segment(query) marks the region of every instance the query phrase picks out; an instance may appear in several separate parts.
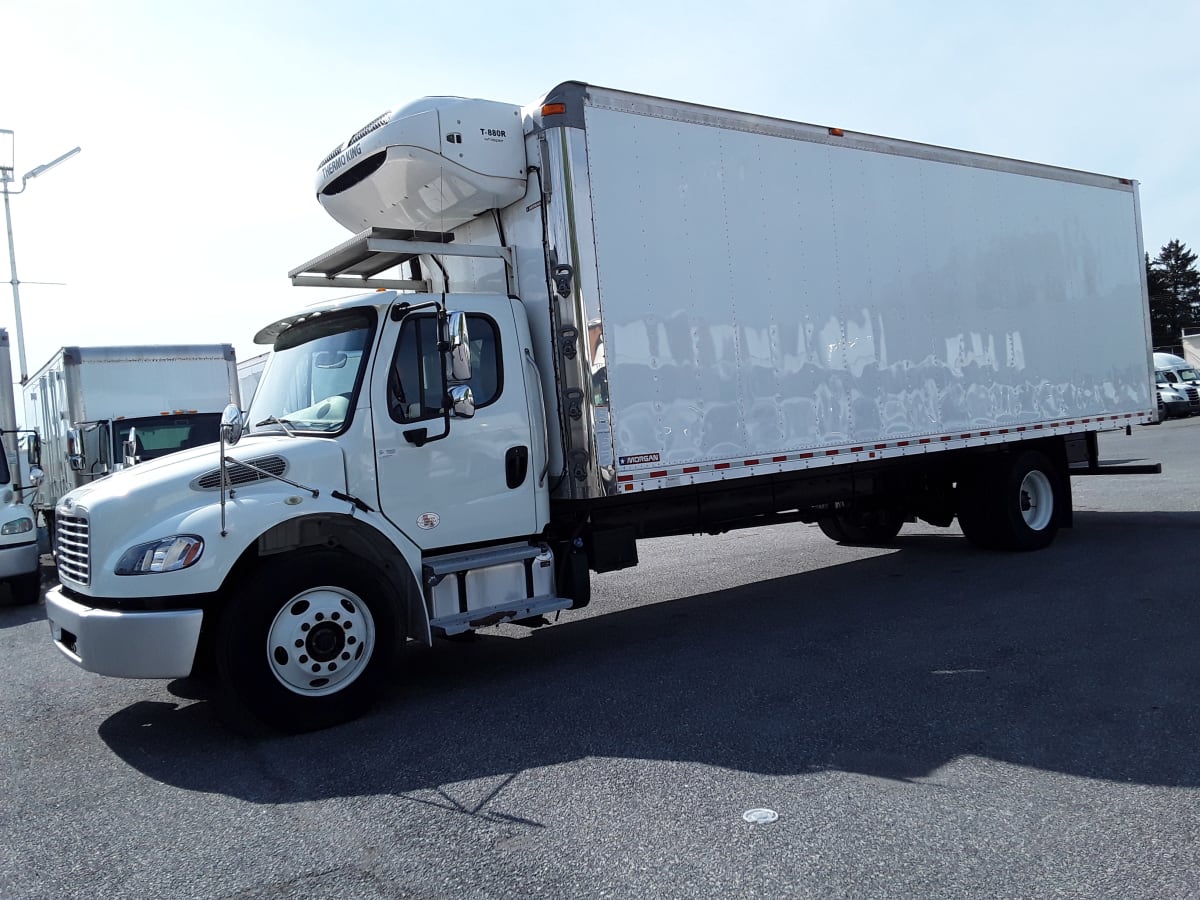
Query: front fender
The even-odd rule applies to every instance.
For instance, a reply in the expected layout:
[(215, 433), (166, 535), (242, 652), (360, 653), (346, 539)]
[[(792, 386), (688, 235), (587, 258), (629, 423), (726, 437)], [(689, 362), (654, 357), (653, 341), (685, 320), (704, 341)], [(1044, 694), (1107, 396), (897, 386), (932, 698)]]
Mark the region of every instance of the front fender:
[[(142, 516), (133, 527), (122, 529), (120, 538), (92, 548), (91, 583), (79, 592), (100, 597), (124, 597), (179, 596), (214, 592), (220, 588), (233, 565), (263, 534), (288, 521), (321, 515), (348, 516), (354, 509), (351, 504), (322, 491), (318, 497), (282, 483), (276, 486), (260, 485), (253, 491), (238, 491), (234, 497), (227, 498), (223, 515), (219, 500), (160, 518)], [(197, 535), (204, 540), (204, 548), (199, 560), (190, 567), (171, 572), (133, 575), (116, 575), (116, 567), (122, 556), (133, 547), (179, 534)]]
[[(261, 540), (263, 551), (285, 550), (306, 542), (308, 524), (323, 518), (332, 521), (338, 530), (357, 529), (380, 556), (406, 571), (413, 594), (407, 611), (409, 636), (427, 645), (432, 641), (428, 616), (420, 586), (421, 550), (402, 532), (378, 512), (363, 513), (351, 503), (323, 493), (316, 498), (278, 482), (278, 488), (262, 486), (251, 495), (245, 491), (226, 501), (223, 527), (219, 501), (147, 524), (128, 534), (127, 539), (93, 561), (93, 583), (79, 592), (100, 598), (172, 597), (214, 593), (222, 588), (238, 561)], [(175, 534), (198, 534), (205, 542), (200, 560), (189, 568), (170, 572), (125, 576), (115, 575), (116, 564), (129, 548)], [(288, 525), (296, 525), (295, 532), (289, 532)]]

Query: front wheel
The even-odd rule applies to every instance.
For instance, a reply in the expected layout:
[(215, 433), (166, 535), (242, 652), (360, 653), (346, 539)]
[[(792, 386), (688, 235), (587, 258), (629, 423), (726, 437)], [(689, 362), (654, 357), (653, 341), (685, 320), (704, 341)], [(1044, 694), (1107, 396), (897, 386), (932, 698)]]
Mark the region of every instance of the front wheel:
[(233, 590), (219, 619), (215, 639), (216, 669), (222, 711), (228, 722), (240, 731), (254, 730), (255, 722), (291, 733), (327, 728), (361, 715), (373, 699), (404, 637), (402, 619), (389, 584), (370, 564), (340, 552), (324, 551), (265, 560), (248, 578)]

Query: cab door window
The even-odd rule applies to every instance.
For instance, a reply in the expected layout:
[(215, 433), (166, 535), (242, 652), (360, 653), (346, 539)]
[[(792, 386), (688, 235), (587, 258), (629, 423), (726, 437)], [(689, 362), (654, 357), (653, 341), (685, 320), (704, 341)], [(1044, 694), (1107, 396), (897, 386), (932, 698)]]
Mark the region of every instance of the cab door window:
[[(437, 349), (437, 318), (430, 315), (414, 315), (404, 321), (388, 377), (388, 403), (391, 417), (398, 422), (410, 422), (444, 415), (447, 389), (443, 358)], [(472, 362), (472, 378), (468, 383), (472, 390), (476, 408), (484, 407), (496, 399), (502, 387), (498, 330), (494, 321), (488, 316), (473, 314), (467, 316)]]

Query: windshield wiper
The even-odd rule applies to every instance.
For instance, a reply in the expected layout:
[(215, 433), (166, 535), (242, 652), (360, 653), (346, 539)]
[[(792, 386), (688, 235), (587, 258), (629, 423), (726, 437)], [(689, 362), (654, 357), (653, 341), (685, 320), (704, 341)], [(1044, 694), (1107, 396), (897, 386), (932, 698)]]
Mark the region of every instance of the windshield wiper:
[(280, 425), (287, 435), (294, 438), (296, 435), (288, 425), (296, 424), (285, 418), (280, 418), (271, 416), (255, 424), (255, 427), (260, 427), (265, 425), (274, 424)]

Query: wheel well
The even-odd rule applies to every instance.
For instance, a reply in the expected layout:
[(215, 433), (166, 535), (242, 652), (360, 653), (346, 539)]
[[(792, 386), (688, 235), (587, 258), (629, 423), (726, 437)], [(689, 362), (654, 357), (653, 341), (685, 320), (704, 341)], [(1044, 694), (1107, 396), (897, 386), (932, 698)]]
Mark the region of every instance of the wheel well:
[[(412, 574), (393, 544), (381, 533), (369, 525), (347, 516), (319, 514), (299, 518), (277, 525), (262, 534), (245, 549), (227, 575), (218, 594), (220, 604), (227, 602), (233, 585), (245, 578), (261, 559), (316, 549), (335, 549), (371, 563), (385, 578), (391, 587), (397, 602), (403, 605), (408, 635), (424, 643), (430, 642), (427, 612), (419, 589)], [(206, 657), (210, 650), (211, 631), (216, 616), (209, 614), (203, 618), (200, 655)]]

